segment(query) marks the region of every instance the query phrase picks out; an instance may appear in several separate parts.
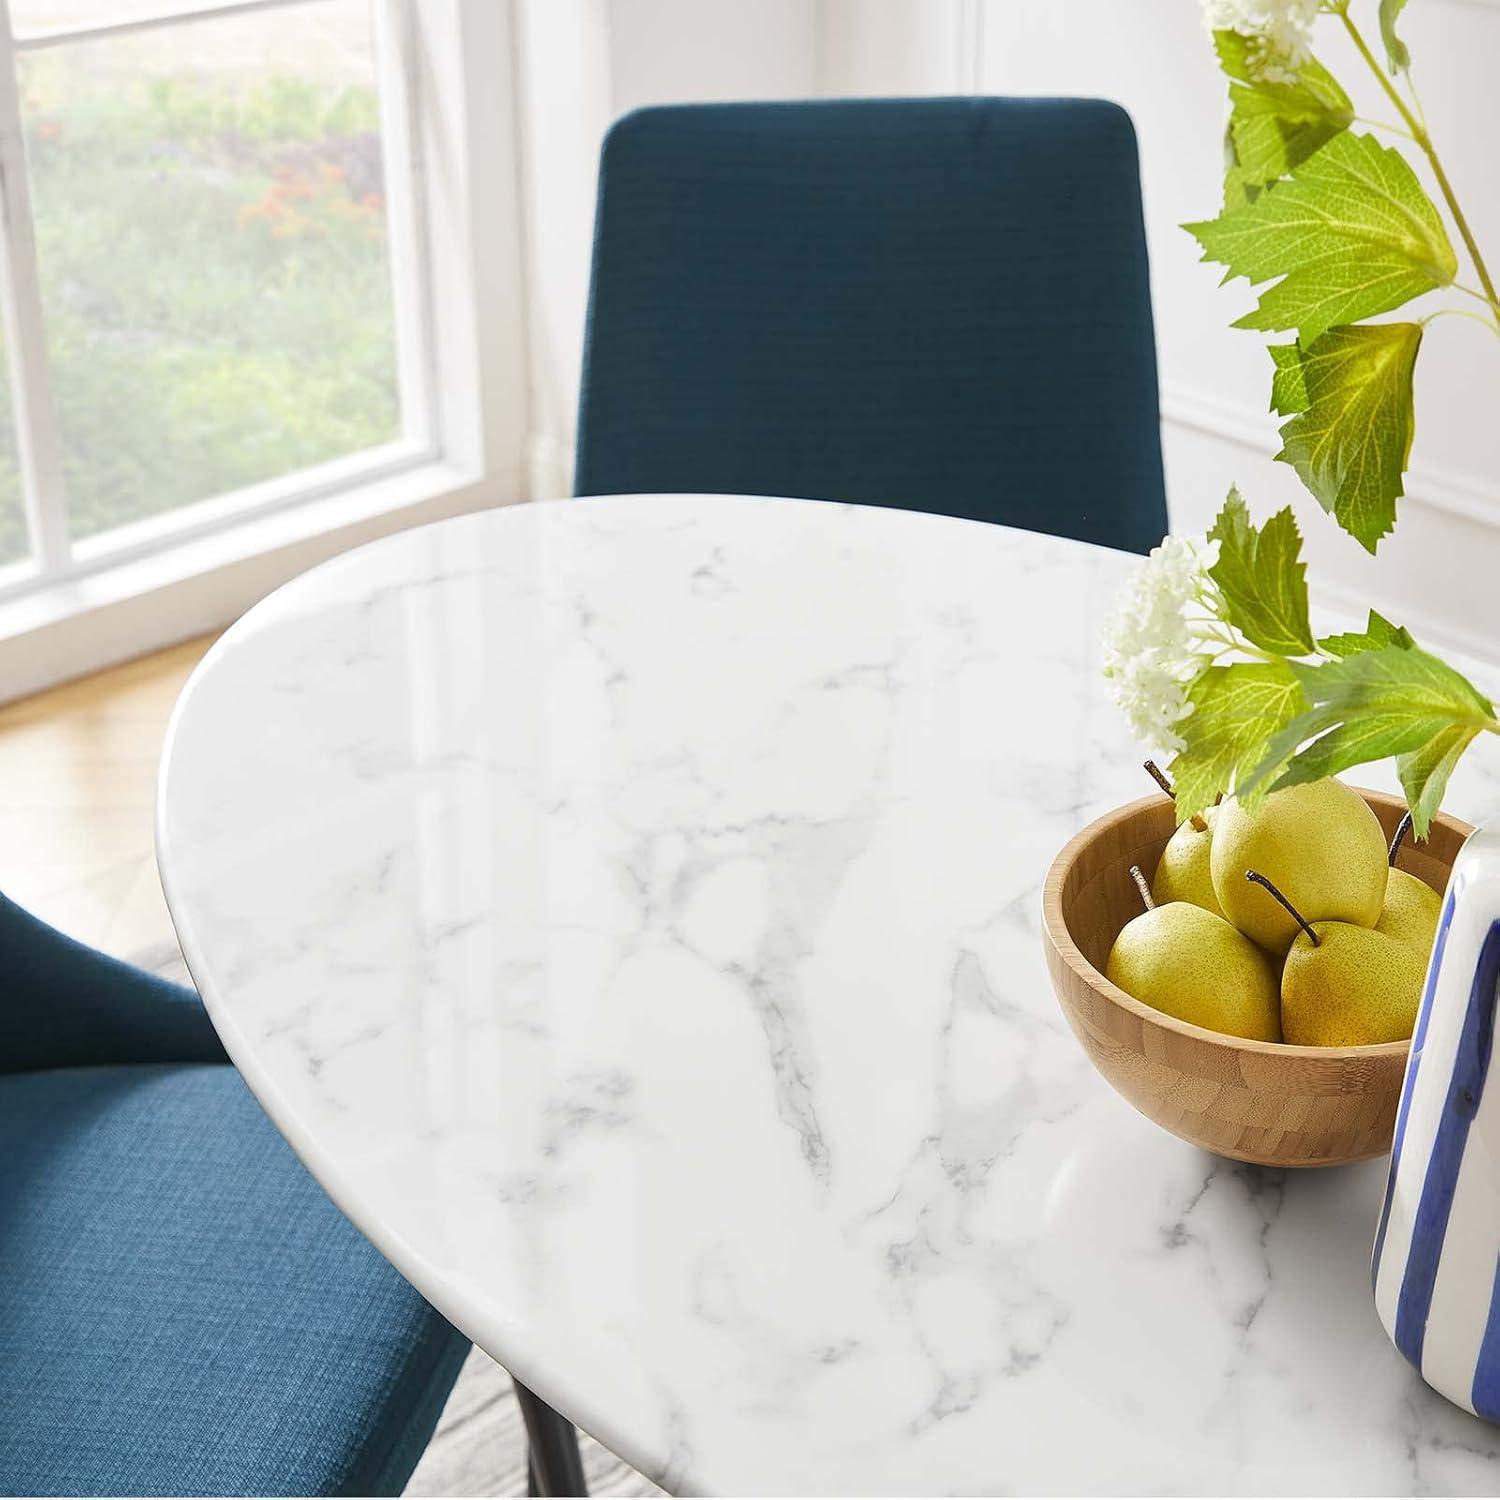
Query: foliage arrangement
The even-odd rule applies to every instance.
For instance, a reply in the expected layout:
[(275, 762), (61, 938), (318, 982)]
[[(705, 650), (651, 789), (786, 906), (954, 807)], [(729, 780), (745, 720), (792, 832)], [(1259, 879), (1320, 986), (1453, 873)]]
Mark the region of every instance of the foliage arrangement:
[[(1383, 67), (1353, 14), (1353, 0), (1203, 0), (1214, 47), (1230, 87), (1223, 208), (1215, 219), (1187, 225), (1209, 259), (1258, 286), (1258, 305), (1234, 326), (1283, 336), (1270, 346), (1272, 409), (1282, 417), (1280, 454), (1323, 508), (1372, 554), (1394, 526), (1414, 429), (1412, 377), (1426, 324), (1439, 315), (1475, 316), (1500, 334), (1500, 298), (1427, 127), (1398, 27), (1406, 0), (1371, 0), (1386, 56)], [(1289, 508), (1258, 529), (1234, 489), (1205, 539), (1168, 538), (1151, 556), (1107, 639), (1106, 671), (1135, 732), (1155, 748), (1171, 751), (1179, 820), (1194, 816), (1224, 793), (1253, 804), (1272, 790), (1394, 756), (1418, 837), (1425, 837), (1455, 764), (1480, 733), (1500, 733), (1495, 707), (1460, 674), (1372, 609), (1365, 630), (1317, 639), (1310, 626), (1301, 537)], [(1343, 30), (1400, 121), (1371, 126), (1406, 143), (1399, 149), (1362, 130), (1349, 96), (1312, 52), (1312, 31), (1321, 18)], [(1412, 321), (1369, 321), (1434, 291), (1472, 300), (1478, 307), (1441, 304)], [(1420, 154), (1438, 188), (1448, 219), (1426, 192), (1402, 149)], [(1466, 285), (1447, 225), (1451, 222), (1479, 286)]]
[[(186, 69), (152, 76), (88, 71), (61, 49), (28, 57), (22, 77), (27, 149), (49, 351), (73, 531), (81, 537), (384, 442), (399, 434), (399, 408), (377, 107), (374, 89), (307, 76)], [(25, 553), (13, 426), (7, 409), (0, 412), (0, 564)]]

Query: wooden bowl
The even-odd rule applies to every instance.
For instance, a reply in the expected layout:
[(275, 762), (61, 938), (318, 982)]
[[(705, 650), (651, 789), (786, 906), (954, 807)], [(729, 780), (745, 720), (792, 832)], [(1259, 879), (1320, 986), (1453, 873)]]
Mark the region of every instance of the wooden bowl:
[[(1115, 810), (1080, 832), (1057, 856), (1047, 876), (1043, 897), (1044, 943), (1053, 986), (1070, 1025), (1099, 1071), (1135, 1108), (1171, 1133), (1219, 1155), (1264, 1165), (1309, 1167), (1348, 1163), (1389, 1152), (1409, 1045), (1407, 1041), (1345, 1048), (1294, 1046), (1239, 1038), (1183, 1022), (1129, 996), (1105, 978), (1103, 970), (1115, 938), (1125, 923), (1141, 911), (1141, 899), (1127, 870), (1135, 863), (1150, 877), (1174, 828), (1174, 804), (1156, 794)], [(1442, 893), (1470, 826), (1440, 814), (1424, 844), (1405, 843), (1397, 864)], [(1379, 818), (1388, 840), (1405, 810), (1404, 802), (1383, 793), (1358, 789)]]

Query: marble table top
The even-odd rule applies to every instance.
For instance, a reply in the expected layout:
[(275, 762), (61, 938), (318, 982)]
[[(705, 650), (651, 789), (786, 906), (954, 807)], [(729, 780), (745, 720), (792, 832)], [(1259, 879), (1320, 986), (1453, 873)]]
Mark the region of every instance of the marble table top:
[[(1108, 1090), (1066, 1028), (1044, 974), (1039, 889), (1051, 856), (1087, 820), (1150, 789), (1097, 668), (1101, 622), (1135, 560), (1082, 544), (925, 515), (794, 501), (672, 496), (543, 503), (462, 518), (386, 539), (310, 572), (251, 611), (213, 648), (183, 694), (163, 763), (159, 861), (184, 953), (229, 1051), (271, 1116), (341, 1207), (442, 1312), (543, 1397), (668, 1489), (687, 1492), (1492, 1492), (1500, 1482), (1500, 1434), (1430, 1393), (1387, 1343), (1372, 1306), (1367, 1265), (1385, 1164), (1291, 1175), (1219, 1161), (1161, 1132)], [(1448, 804), (1473, 819), (1500, 804), (1494, 761), (1470, 757)]]

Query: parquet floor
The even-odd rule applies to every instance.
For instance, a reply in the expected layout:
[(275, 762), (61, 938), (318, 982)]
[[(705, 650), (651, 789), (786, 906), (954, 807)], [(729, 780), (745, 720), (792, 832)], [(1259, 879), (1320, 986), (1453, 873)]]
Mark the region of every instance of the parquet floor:
[(172, 936), (153, 854), (153, 816), (157, 762), (170, 713), (180, 689), (215, 637), (207, 635), (0, 708), (0, 891), (54, 925), (88, 943), (123, 957)]

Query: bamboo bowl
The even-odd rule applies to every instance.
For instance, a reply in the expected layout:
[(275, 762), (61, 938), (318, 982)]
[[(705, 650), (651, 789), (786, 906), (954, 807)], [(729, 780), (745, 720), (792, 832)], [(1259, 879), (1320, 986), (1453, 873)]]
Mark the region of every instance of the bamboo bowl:
[[(1115, 810), (1084, 829), (1057, 856), (1047, 876), (1043, 896), (1044, 945), (1052, 983), (1070, 1026), (1103, 1076), (1134, 1107), (1170, 1133), (1219, 1155), (1266, 1166), (1336, 1166), (1389, 1152), (1409, 1046), (1406, 1041), (1347, 1048), (1321, 1048), (1261, 1042), (1207, 1030), (1173, 1018), (1133, 998), (1104, 977), (1104, 965), (1119, 929), (1142, 908), (1128, 868), (1135, 863), (1150, 877), (1175, 825), (1171, 799), (1155, 794)], [(1440, 814), (1425, 844), (1405, 842), (1397, 864), (1442, 893), (1470, 826)], [(1388, 841), (1405, 810), (1404, 802), (1383, 793), (1358, 789), (1380, 819)]]

